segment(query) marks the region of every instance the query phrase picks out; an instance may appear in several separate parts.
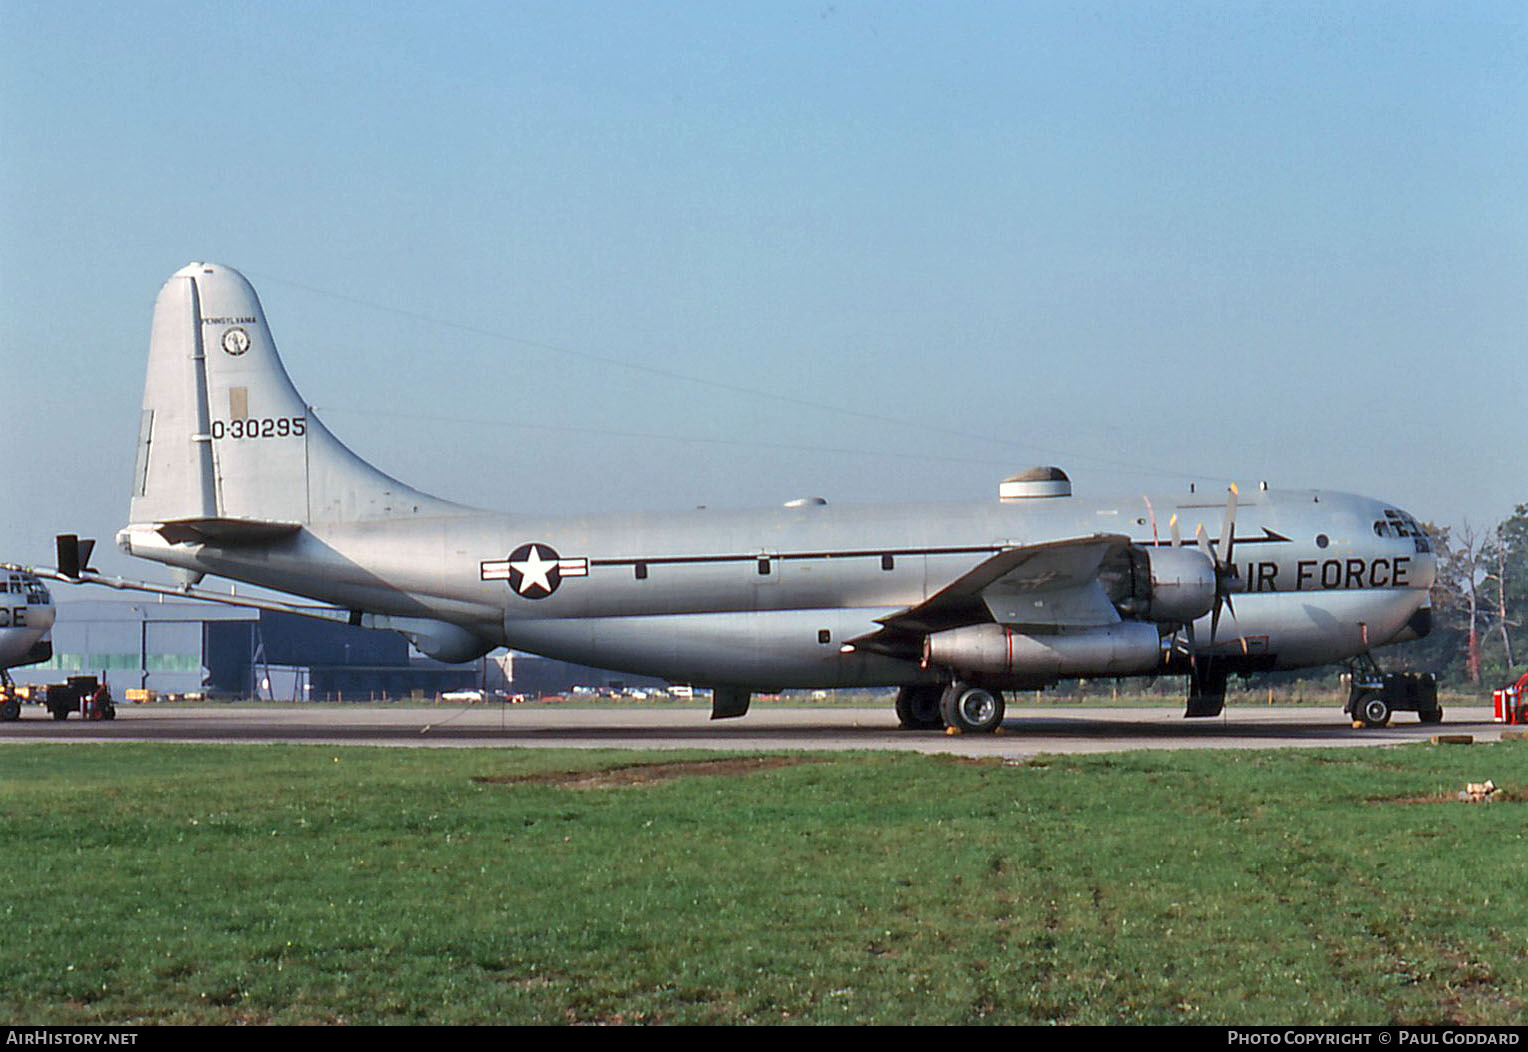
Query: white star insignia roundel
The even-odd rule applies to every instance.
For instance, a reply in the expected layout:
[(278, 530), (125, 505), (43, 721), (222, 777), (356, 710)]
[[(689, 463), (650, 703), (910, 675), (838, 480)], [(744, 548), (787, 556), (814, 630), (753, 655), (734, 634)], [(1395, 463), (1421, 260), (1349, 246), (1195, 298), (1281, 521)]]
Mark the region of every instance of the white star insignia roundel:
[(556, 591), (563, 578), (588, 576), (588, 562), (586, 558), (562, 559), (550, 545), (534, 542), (518, 546), (505, 560), (484, 561), (480, 564), (482, 580), (506, 580), (517, 595), (529, 599), (543, 599)]

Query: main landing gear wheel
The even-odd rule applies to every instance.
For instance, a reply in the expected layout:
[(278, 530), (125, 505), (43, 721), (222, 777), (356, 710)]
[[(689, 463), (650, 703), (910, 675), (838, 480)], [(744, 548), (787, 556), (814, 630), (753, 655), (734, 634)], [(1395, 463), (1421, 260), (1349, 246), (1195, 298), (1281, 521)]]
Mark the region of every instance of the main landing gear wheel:
[(918, 684), (899, 688), (895, 709), (901, 728), (911, 730), (940, 730), (944, 725), (940, 705), (943, 688), (936, 684)]
[(945, 725), (965, 733), (992, 733), (1001, 725), (1005, 712), (1005, 702), (1001, 692), (970, 684), (957, 681), (946, 688), (941, 699), (940, 709)]

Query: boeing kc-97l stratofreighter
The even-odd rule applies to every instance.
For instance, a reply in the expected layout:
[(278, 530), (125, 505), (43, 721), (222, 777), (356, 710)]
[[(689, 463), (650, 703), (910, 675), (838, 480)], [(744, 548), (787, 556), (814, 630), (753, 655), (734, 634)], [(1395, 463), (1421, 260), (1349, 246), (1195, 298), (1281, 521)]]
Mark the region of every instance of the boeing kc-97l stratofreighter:
[(1057, 468), (1037, 469), (1005, 481), (995, 501), (960, 505), (834, 506), (814, 497), (763, 510), (553, 517), (479, 510), (429, 496), (388, 476), (356, 456), (321, 423), (287, 377), (254, 289), (227, 266), (193, 262), (169, 278), (155, 305), (129, 523), (116, 537), (124, 552), (172, 566), (188, 591), (207, 573), (330, 603), (353, 623), (397, 630), (428, 655), (456, 663), (500, 647), (713, 688), (713, 718), (743, 715), (753, 692), (791, 688), (898, 687), (897, 713), (906, 727), (992, 732), (1005, 718), (1004, 690), (1041, 688), (1066, 678), (1188, 674), (1188, 716), (1220, 713), (1228, 674), (1367, 658), (1370, 649), (1426, 633), (1435, 557), (1413, 517), (1381, 501), (1326, 491), (1257, 491), (1209, 498), (1191, 493), (1083, 500)]

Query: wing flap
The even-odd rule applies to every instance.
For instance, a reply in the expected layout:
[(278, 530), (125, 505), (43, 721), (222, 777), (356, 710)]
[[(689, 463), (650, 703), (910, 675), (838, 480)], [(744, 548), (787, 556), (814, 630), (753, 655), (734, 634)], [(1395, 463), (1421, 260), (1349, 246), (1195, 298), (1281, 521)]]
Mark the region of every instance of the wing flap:
[(1121, 621), (1098, 576), (1103, 559), (1121, 546), (1130, 544), (1127, 537), (1112, 537), (1089, 538), (1026, 549), (1034, 554), (984, 588), (981, 597), (993, 620), (1006, 626), (1042, 631), (1110, 625)]

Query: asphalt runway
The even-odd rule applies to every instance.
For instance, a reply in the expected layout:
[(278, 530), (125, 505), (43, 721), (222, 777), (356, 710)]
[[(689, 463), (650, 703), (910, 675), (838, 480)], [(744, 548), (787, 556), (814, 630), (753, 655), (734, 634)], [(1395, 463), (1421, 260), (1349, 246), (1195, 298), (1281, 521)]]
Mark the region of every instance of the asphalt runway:
[(1412, 713), (1399, 714), (1389, 728), (1356, 730), (1336, 707), (1232, 707), (1216, 718), (1185, 720), (1180, 706), (1155, 708), (1083, 707), (1011, 707), (1000, 734), (988, 736), (901, 731), (889, 704), (883, 708), (844, 708), (758, 704), (742, 719), (711, 722), (706, 709), (630, 704), (596, 709), (532, 704), (514, 706), (298, 705), (274, 703), (263, 705), (158, 705), (120, 707), (117, 720), (107, 722), (55, 721), (41, 707), (25, 706), (22, 720), (0, 724), (0, 744), (46, 742), (293, 743), (419, 747), (535, 747), (767, 751), (875, 749), (1018, 759), (1042, 753), (1086, 753), (1144, 749), (1205, 748), (1367, 747), (1426, 741), (1436, 734), (1471, 734), (1477, 742), (1499, 740), (1504, 726), (1493, 722), (1489, 707), (1448, 708), (1442, 725), (1421, 725)]

